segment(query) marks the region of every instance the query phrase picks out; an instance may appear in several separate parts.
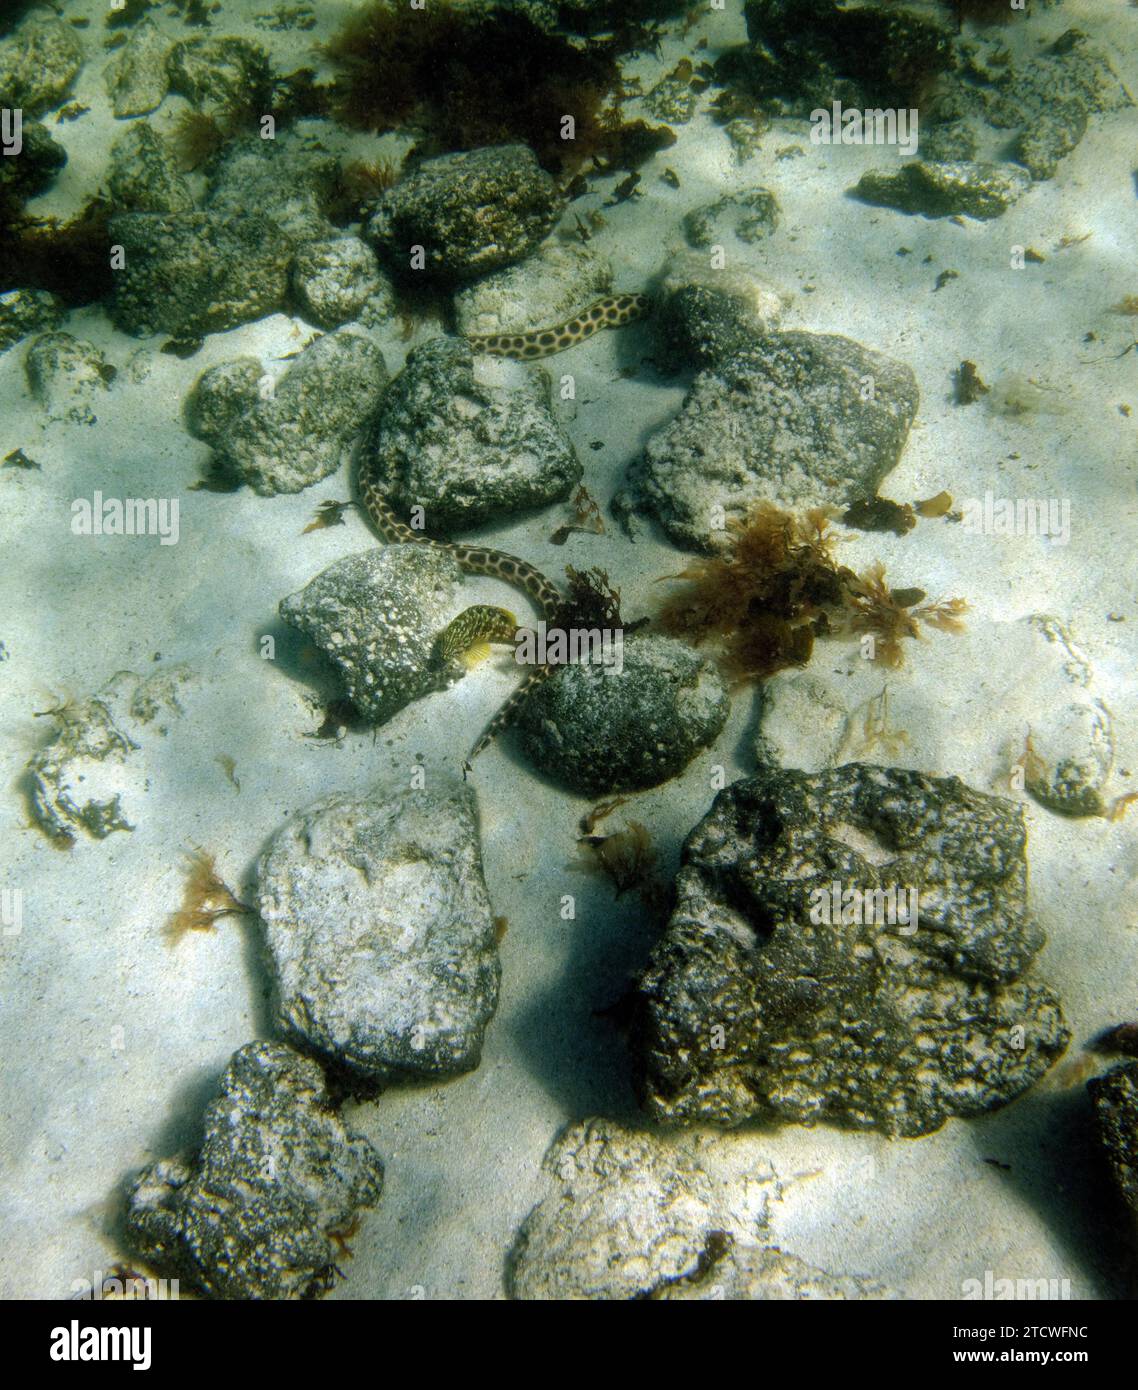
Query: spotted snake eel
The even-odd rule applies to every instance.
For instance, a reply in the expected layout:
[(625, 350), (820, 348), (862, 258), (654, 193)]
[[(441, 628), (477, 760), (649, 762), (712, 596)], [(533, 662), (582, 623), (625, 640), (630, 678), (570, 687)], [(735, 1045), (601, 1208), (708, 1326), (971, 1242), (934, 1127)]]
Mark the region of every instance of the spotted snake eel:
[[(384, 542), (424, 544), (452, 555), (465, 574), (495, 577), (522, 590), (536, 603), (547, 626), (555, 626), (566, 602), (559, 588), (536, 568), (518, 557), (481, 545), (432, 539), (406, 525), (393, 511), (375, 475), (374, 461), (365, 453), (359, 468), (357, 486), (359, 503)], [(649, 301), (643, 294), (607, 296), (558, 326), (515, 334), (471, 335), (467, 340), (476, 352), (525, 360), (548, 356), (587, 339), (600, 329), (622, 326), (646, 314)], [(513, 642), (512, 613), (479, 604), (459, 615), (440, 636), (447, 656), (476, 641)], [(514, 718), (530, 692), (551, 674), (550, 666), (539, 666), (530, 671), (485, 729), (468, 756), (472, 762)]]

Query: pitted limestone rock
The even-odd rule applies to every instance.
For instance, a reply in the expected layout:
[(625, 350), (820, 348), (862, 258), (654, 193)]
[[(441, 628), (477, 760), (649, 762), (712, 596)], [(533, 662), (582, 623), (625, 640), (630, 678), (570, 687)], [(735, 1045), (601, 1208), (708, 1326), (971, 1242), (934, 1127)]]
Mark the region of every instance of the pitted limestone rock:
[(124, 119), (147, 114), (157, 109), (166, 97), (169, 87), (167, 59), (173, 40), (147, 15), (133, 27), (126, 42), (108, 64), (104, 75), (116, 118)]
[(612, 289), (612, 268), (610, 260), (586, 245), (548, 241), (519, 264), (490, 274), (459, 290), (455, 297), (456, 326), (463, 335), (527, 332), (565, 322)]
[(842, 336), (775, 331), (697, 375), (678, 416), (649, 439), (643, 457), (630, 469), (628, 489), (619, 501), (620, 511), (651, 511), (677, 545), (709, 551), (727, 542), (726, 521), (742, 519), (757, 502), (768, 501), (790, 510), (844, 504), (872, 494), (900, 458), (920, 398), (915, 377), (908, 366)]
[(553, 1144), (542, 1165), (556, 1189), (534, 1209), (521, 1228), (511, 1255), (508, 1280), (511, 1297), (528, 1300), (877, 1298), (886, 1291), (864, 1279), (829, 1275), (769, 1245), (768, 1204), (778, 1185), (768, 1164), (727, 1180), (716, 1170), (714, 1140), (640, 1133), (599, 1117), (570, 1126)]
[(38, 336), (29, 345), (25, 359), (25, 372), (30, 391), (51, 419), (91, 425), (97, 420), (95, 410), (100, 399), (108, 391), (116, 373), (93, 344), (61, 331), (55, 331)]
[(117, 213), (110, 221), (110, 240), (124, 249), (124, 267), (116, 273), (111, 311), (116, 327), (139, 337), (163, 331), (184, 339), (229, 329), (265, 316), (285, 306), (293, 244), (273, 221), (257, 212), (227, 213), (208, 211), (173, 215), (139, 212)]
[(1000, 216), (1027, 191), (1031, 184), (1031, 175), (1015, 164), (993, 164), (970, 161), (943, 162), (916, 159), (907, 162), (898, 170), (875, 170), (864, 173), (854, 189), (856, 196), (866, 202), (932, 218), (966, 215), (983, 221)]
[(382, 353), (371, 339), (347, 329), (315, 338), (275, 382), (256, 358), (240, 358), (211, 368), (200, 377), (187, 403), (186, 415), (190, 432), (211, 444), (222, 471), (265, 495), (297, 492), (327, 476), (340, 465), (349, 446), (374, 412), (388, 377)]
[(14, 33), (0, 41), (0, 107), (23, 110), (25, 118), (37, 116), (60, 105), (69, 93), (84, 63), (84, 46), (78, 31), (62, 18), (48, 15), (30, 15), (18, 26)]
[(475, 803), (472, 790), (461, 783), (441, 788), (326, 798), (289, 819), (265, 853), (259, 867), (259, 905), (279, 987), (279, 1016), (285, 1032), (307, 1051), (314, 1051), (353, 1076), (381, 1083), (397, 1078), (440, 1078), (467, 1072), (479, 1064), (484, 1034), (496, 1007), (500, 973), (494, 924), (484, 879)]
[(292, 290), (301, 312), (311, 321), (325, 328), (335, 328), (357, 318), (367, 304), (375, 315), (385, 305), (388, 315), (395, 309), (394, 289), (389, 278), (381, 269), (371, 248), (357, 236), (337, 235), (304, 243), (299, 248), (292, 267)]
[(176, 1277), (207, 1297), (223, 1299), (295, 1299), (319, 1296), (332, 1285), (338, 1248), (333, 1239), (353, 1227), (360, 1209), (376, 1205), (383, 1189), (383, 1163), (371, 1144), (348, 1128), (335, 1110), (319, 1065), (279, 1043), (258, 1042), (246, 1045), (234, 1055), (221, 1079), (219, 1097), (205, 1110), (203, 1146), (194, 1157), (163, 1160), (142, 1171), (129, 1186), (126, 1226), (131, 1247), (168, 1277)]
[(440, 664), (434, 653), (434, 640), (461, 608), (456, 599), (465, 576), (449, 552), (415, 543), (375, 548), (333, 563), (300, 591), (283, 600), (279, 610), (283, 621), (305, 633), (335, 666), (357, 711), (368, 721), (380, 725), (413, 700), (448, 686), (455, 678), (454, 668)]
[[(1013, 1100), (1045, 1072), (1070, 1039), (1056, 997), (1045, 985), (1024, 976), (1044, 939), (1026, 904), (1027, 869), (1022, 808), (970, 789), (959, 781), (855, 762), (817, 774), (768, 770), (724, 789), (685, 845), (672, 918), (639, 985), (637, 1052), (644, 1104), (660, 1121), (732, 1124), (764, 1116), (802, 1123), (824, 1121), (910, 1137), (933, 1132), (949, 1117), (974, 1115)], [(913, 905), (918, 909), (907, 921), (895, 909)]]
[(1088, 1083), (1098, 1137), (1120, 1194), (1131, 1215), (1134, 1238), (1138, 1247), (1138, 1062), (1130, 1061), (1115, 1067), (1104, 1075), (1095, 1078)]
[(713, 664), (681, 642), (664, 636), (635, 634), (622, 639), (622, 672), (598, 659), (561, 666), (527, 698), (517, 720), (522, 751), (537, 768), (573, 790), (590, 796), (654, 786), (678, 775), (702, 749), (710, 745), (723, 729), (731, 703), (723, 681)]
[(475, 357), (465, 340), (440, 336), (415, 349), (383, 395), (371, 434), (364, 446), (375, 458), (370, 470), (397, 511), (406, 517), (414, 507), (422, 507), (428, 529), (445, 533), (564, 499), (583, 474), (571, 441), (550, 408), (548, 374), (533, 364)]

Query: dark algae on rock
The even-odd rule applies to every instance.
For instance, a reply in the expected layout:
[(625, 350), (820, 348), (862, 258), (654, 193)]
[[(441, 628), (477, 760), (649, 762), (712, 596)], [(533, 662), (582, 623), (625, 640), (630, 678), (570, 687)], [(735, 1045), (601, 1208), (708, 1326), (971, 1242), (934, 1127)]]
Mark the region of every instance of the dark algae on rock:
[(1028, 973), (1044, 937), (1028, 909), (1023, 812), (1016, 804), (969, 789), (959, 781), (860, 763), (815, 774), (769, 770), (726, 787), (685, 843), (673, 916), (640, 982), (635, 1045), (643, 1103), (658, 1121), (736, 1125), (751, 1119), (829, 1123), (911, 1137), (934, 1132), (950, 1117), (975, 1115), (1009, 1102), (1034, 1083), (1063, 1051), (1070, 1037), (1056, 995)]

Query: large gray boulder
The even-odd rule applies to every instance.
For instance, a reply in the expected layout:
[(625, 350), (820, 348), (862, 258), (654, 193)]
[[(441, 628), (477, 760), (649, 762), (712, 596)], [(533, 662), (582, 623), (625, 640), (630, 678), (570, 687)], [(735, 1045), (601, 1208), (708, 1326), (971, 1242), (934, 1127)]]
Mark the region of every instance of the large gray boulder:
[(466, 1072), (478, 1065), (485, 1029), (496, 1008), (500, 973), (494, 924), (484, 878), (473, 791), (461, 784), (442, 788), (327, 798), (289, 819), (265, 853), (259, 865), (259, 906), (278, 983), (280, 1022), (291, 1039), (353, 1075), (381, 1083), (397, 1078), (442, 1078)]

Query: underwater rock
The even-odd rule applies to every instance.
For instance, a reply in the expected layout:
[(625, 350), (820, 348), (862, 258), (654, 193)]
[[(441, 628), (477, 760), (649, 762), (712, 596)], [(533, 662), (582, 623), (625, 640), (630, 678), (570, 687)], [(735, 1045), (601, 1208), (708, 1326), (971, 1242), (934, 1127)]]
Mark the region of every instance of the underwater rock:
[(434, 640), (456, 614), (456, 595), (464, 577), (451, 553), (419, 544), (396, 544), (377, 548), (334, 562), (299, 591), (280, 602), (282, 620), (306, 634), (335, 666), (358, 713), (370, 722), (380, 725), (411, 701), (452, 684), (455, 675), (434, 657)]
[(1043, 661), (1037, 661), (1026, 680), (1031, 683), (1041, 670), (1059, 667), (1068, 698), (1041, 703), (1032, 717), (1028, 744), (1022, 756), (1025, 788), (1042, 804), (1059, 813), (1074, 816), (1104, 815), (1106, 808), (1103, 793), (1113, 765), (1113, 722), (1108, 708), (1092, 693), (1093, 673), (1090, 663), (1067, 628), (1054, 617), (1035, 615), (1027, 620), (1038, 645), (1048, 644), (1052, 649)]
[(115, 373), (94, 345), (64, 332), (56, 331), (39, 336), (30, 343), (25, 359), (25, 372), (31, 393), (53, 420), (65, 419), (74, 423), (91, 424), (97, 420), (93, 408), (99, 396), (107, 391)]
[(147, 114), (160, 107), (170, 88), (166, 63), (173, 41), (146, 15), (131, 31), (125, 44), (106, 66), (105, 80), (116, 118), (123, 119)]
[(117, 139), (111, 149), (107, 183), (109, 195), (116, 211), (176, 214), (193, 210), (193, 198), (171, 150), (150, 125), (141, 122), (132, 125)]
[(117, 327), (140, 338), (163, 331), (177, 338), (191, 338), (236, 327), (281, 309), (286, 302), (293, 245), (272, 220), (255, 213), (228, 216), (215, 212), (199, 212), (170, 216), (151, 213), (117, 213), (110, 221), (111, 243), (123, 247), (124, 263), (116, 272), (110, 313)]
[(324, 328), (334, 329), (356, 318), (369, 300), (386, 299), (391, 309), (394, 305), (394, 295), (390, 280), (380, 268), (373, 250), (357, 236), (338, 235), (324, 239), (306, 242), (299, 247), (292, 268), (292, 290), (299, 309), (308, 320)]
[(216, 461), (227, 475), (248, 484), (262, 495), (297, 492), (325, 477), (339, 466), (349, 445), (373, 412), (388, 376), (381, 350), (368, 338), (347, 329), (315, 338), (274, 384), (257, 358), (239, 358), (207, 370), (198, 380), (187, 403), (186, 416), (190, 433), (213, 446)]
[(440, 278), (463, 281), (520, 261), (551, 231), (560, 210), (560, 196), (553, 179), (539, 165), (533, 152), (526, 146), (515, 144), (482, 148), (426, 160), (379, 198), (366, 225), (366, 233), (397, 271), (415, 268), (421, 253), (423, 272)]
[(260, 117), (269, 95), (272, 78), (271, 67), (264, 48), (239, 36), (192, 37), (174, 44), (168, 53), (167, 68), (170, 88), (190, 101), (197, 110), (220, 117), (247, 112), (252, 120)]
[(1100, 702), (1081, 698), (1049, 712), (1032, 728), (1030, 750), (1025, 771), (1025, 787), (1035, 799), (1053, 811), (1074, 817), (1101, 816), (1107, 812), (1103, 792), (1113, 765), (1113, 736), (1109, 713)]
[(769, 1191), (776, 1178), (768, 1166), (728, 1186), (717, 1180), (707, 1168), (709, 1143), (683, 1135), (662, 1136), (635, 1132), (613, 1121), (594, 1117), (568, 1127), (551, 1147), (541, 1166), (556, 1190), (535, 1207), (520, 1230), (509, 1260), (508, 1285), (511, 1297), (522, 1300), (878, 1298), (888, 1293), (865, 1279), (830, 1276), (767, 1244)]
[(495, 930), (485, 882), (473, 791), (461, 783), (444, 789), (326, 798), (292, 816), (272, 842), (259, 864), (259, 904), (278, 983), (280, 1024), (298, 1045), (369, 1081), (449, 1077), (474, 1069), (479, 1063), (485, 1030), (496, 1009), (500, 976)]
[(916, 379), (908, 366), (844, 337), (795, 331), (773, 333), (696, 377), (678, 416), (649, 439), (642, 459), (630, 468), (628, 487), (615, 504), (620, 512), (650, 510), (677, 545), (707, 552), (726, 542), (725, 521), (742, 519), (757, 502), (767, 501), (790, 511), (820, 506), (847, 506), (859, 498), (873, 496), (902, 453), (919, 398)]
[(566, 497), (583, 474), (571, 442), (550, 409), (548, 375), (541, 368), (504, 359), (474, 358), (470, 345), (461, 339), (439, 336), (413, 351), (382, 397), (372, 432), (363, 447), (375, 458), (371, 469), (392, 504), (405, 516), (412, 507), (423, 507), (427, 530), (444, 532), (533, 508)]
[(23, 124), (23, 147), (19, 156), (0, 156), (0, 193), (6, 197), (13, 195), (20, 198), (27, 198), (42, 192), (48, 188), (58, 172), (67, 162), (67, 153), (41, 122), (28, 121)]
[(126, 1230), (131, 1248), (165, 1275), (208, 1297), (231, 1299), (297, 1299), (318, 1296), (330, 1288), (338, 1255), (334, 1236), (352, 1229), (360, 1209), (375, 1206), (383, 1192), (383, 1163), (370, 1142), (347, 1127), (334, 1107), (319, 1065), (278, 1042), (253, 1042), (235, 1052), (220, 1080), (220, 1094), (205, 1110), (202, 1149), (193, 1157), (158, 1161), (141, 1172), (128, 1187)]
[(1069, 106), (1059, 110), (1042, 113), (1038, 120), (1027, 126), (1018, 136), (1014, 148), (1014, 158), (1027, 168), (1036, 181), (1054, 177), (1060, 159), (1073, 150), (1085, 134), (1087, 122), (1086, 114), (1079, 107)]
[[(672, 918), (639, 985), (635, 1044), (644, 1106), (657, 1121), (736, 1125), (755, 1117), (809, 1124), (821, 1121), (908, 1137), (932, 1133), (950, 1117), (975, 1115), (1008, 1103), (1040, 1078), (1070, 1040), (1056, 995), (1045, 985), (1021, 978), (1042, 946), (1044, 934), (1027, 910), (1026, 834), (1020, 805), (971, 790), (958, 780), (852, 762), (816, 775), (770, 769), (727, 787), (685, 843)], [(907, 921), (888, 907), (890, 889), (901, 914), (918, 902)]]
[(623, 672), (595, 661), (561, 666), (527, 698), (516, 723), (524, 755), (544, 773), (577, 793), (592, 795), (651, 787), (677, 776), (699, 751), (711, 744), (723, 728), (730, 706), (727, 690), (714, 665), (684, 644), (668, 637), (637, 635), (623, 637)]
[(119, 672), (96, 694), (80, 701), (68, 701), (52, 714), (57, 730), (52, 741), (33, 755), (28, 764), (33, 816), (53, 839), (72, 841), (79, 830), (100, 840), (115, 830), (131, 830), (138, 819), (150, 776), (147, 758), (133, 756), (155, 737), (166, 734), (165, 719), (183, 712), (178, 696), (190, 678), (184, 670), (178, 668), (144, 679), (130, 672)]
[(69, 92), (84, 62), (84, 47), (78, 31), (64, 20), (53, 17), (28, 16), (14, 33), (0, 41), (0, 107), (23, 110), (25, 118), (35, 117), (60, 105)]
[(1001, 216), (1031, 185), (1031, 176), (1015, 164), (991, 164), (968, 161), (940, 162), (916, 159), (906, 162), (897, 170), (875, 170), (864, 173), (853, 190), (855, 196), (866, 202), (932, 218), (965, 215), (984, 220)]
[(702, 369), (723, 361), (750, 346), (776, 325), (781, 312), (776, 299), (769, 317), (763, 317), (748, 300), (726, 287), (722, 289), (700, 284), (686, 284), (662, 297), (655, 314), (655, 328), (660, 347), (661, 364), (668, 370)]
[(60, 301), (53, 295), (44, 291), (28, 289), (16, 289), (0, 295), (0, 352), (4, 351), (31, 333), (43, 329), (55, 329), (63, 320), (65, 310)]
[(977, 136), (971, 124), (964, 120), (948, 120), (937, 124), (927, 131), (922, 131), (919, 138), (920, 155), (927, 160), (937, 162), (969, 162), (975, 160), (978, 147)]
[(528, 332), (564, 322), (612, 290), (612, 268), (610, 260), (587, 246), (549, 241), (518, 265), (495, 272), (458, 291), (454, 300), (457, 331), (463, 335)]
[(846, 8), (839, 0), (747, 0), (743, 10), (751, 46), (728, 51), (717, 65), (717, 78), (730, 80), (780, 114), (808, 117), (814, 108), (828, 108), (836, 98), (847, 107), (907, 107), (915, 104), (922, 84), (935, 73), (953, 67), (953, 33), (937, 21), (889, 3)]
[(933, 118), (938, 124), (921, 137), (921, 151), (928, 158), (972, 158), (972, 154), (954, 154), (942, 144), (938, 136), (945, 123), (958, 127), (962, 121), (983, 122), (997, 131), (1019, 131), (1012, 145), (1014, 157), (1029, 168), (1034, 179), (1052, 178), (1059, 160), (1076, 147), (1085, 133), (1090, 116), (1131, 106), (1133, 101), (1105, 51), (1074, 28), (1061, 35), (1046, 51), (1022, 62), (1011, 57), (1004, 41), (975, 36), (955, 41), (960, 63), (957, 71), (943, 77), (938, 84)]
[(1094, 1117), (1097, 1134), (1118, 1189), (1132, 1217), (1134, 1238), (1138, 1241), (1138, 1063), (1131, 1060), (1088, 1082), (1088, 1089), (1094, 1109)]
[(781, 213), (777, 199), (769, 189), (757, 187), (735, 195), (725, 195), (711, 203), (694, 209), (684, 216), (683, 225), (687, 241), (693, 248), (708, 248), (725, 240), (730, 229), (740, 241), (752, 244), (772, 235), (780, 223)]
[(268, 217), (293, 243), (327, 239), (341, 234), (322, 211), (330, 201), (339, 176), (339, 159), (286, 131), (276, 140), (263, 140), (255, 136), (236, 144), (227, 154), (210, 185), (206, 206), (211, 212), (236, 217), (254, 209), (258, 215)]

